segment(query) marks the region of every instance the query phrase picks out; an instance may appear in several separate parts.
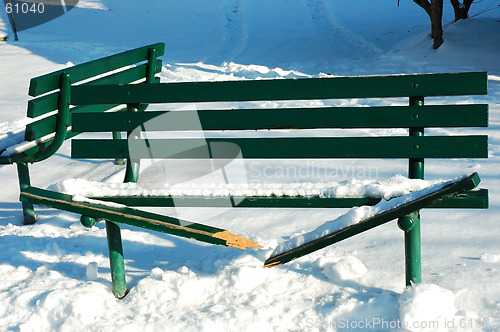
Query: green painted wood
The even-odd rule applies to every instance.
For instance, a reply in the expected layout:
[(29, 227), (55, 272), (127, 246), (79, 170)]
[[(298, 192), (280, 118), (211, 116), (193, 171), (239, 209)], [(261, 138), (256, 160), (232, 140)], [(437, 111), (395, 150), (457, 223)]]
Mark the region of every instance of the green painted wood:
[[(243, 208), (351, 208), (356, 206), (369, 205), (374, 205), (380, 202), (380, 198), (339, 198), (312, 196), (313, 197), (269, 196), (226, 196), (218, 197), (196, 196), (113, 196), (109, 197), (94, 197), (99, 200), (113, 202), (129, 206), (144, 207), (228, 207), (228, 201), (240, 203), (232, 207)], [(427, 208), (461, 208), (484, 209), (488, 208), (488, 189), (481, 189), (479, 190), (469, 191), (456, 195), (448, 197), (438, 202), (432, 204)]]
[[(38, 139), (47, 135), (51, 133), (55, 132), (55, 128), (57, 117), (57, 115), (52, 115), (38, 120), (26, 125), (25, 136), (25, 140), (30, 141)], [(95, 116), (97, 113), (101, 113), (120, 105), (88, 105), (86, 106), (77, 106), (70, 109), (71, 114), (82, 112), (91, 116)], [(72, 125), (72, 116), (70, 116), (69, 125)]]
[(0, 165), (6, 165), (13, 164), (13, 160), (9, 157), (0, 157)]
[[(335, 158), (487, 158), (487, 136), (430, 136), (428, 137), (363, 137), (295, 138), (228, 138), (188, 139), (145, 139), (130, 140), (80, 139), (72, 140), (72, 158), (102, 159), (107, 158), (128, 158), (130, 149), (132, 158), (139, 159), (163, 158), (176, 159), (233, 159), (241, 153), (243, 158), (252, 159), (282, 159), (307, 158), (312, 159)], [(210, 146), (210, 155), (207, 147)]]
[(74, 201), (70, 195), (63, 194), (34, 187), (27, 187), (21, 193), (21, 201), (54, 208), (93, 217), (97, 219), (105, 219), (111, 221), (118, 222), (162, 232), (182, 237), (193, 238), (200, 241), (215, 244), (226, 245), (226, 241), (212, 236), (214, 234), (225, 231), (222, 229), (185, 221), (170, 217), (124, 207), (116, 207), (103, 204), (94, 203), (79, 201)]
[[(45, 136), (51, 133), (55, 132), (57, 117), (55, 114), (48, 117), (33, 122), (26, 125), (25, 134), (25, 141), (32, 141)], [(99, 106), (105, 109), (112, 106), (106, 105)], [(72, 117), (70, 117), (70, 122)]]
[(157, 43), (127, 51), (88, 62), (80, 64), (76, 66), (67, 68), (48, 74), (31, 79), (29, 90), (29, 95), (35, 97), (48, 92), (58, 89), (59, 77), (62, 73), (66, 73), (71, 76), (73, 84), (96, 76), (108, 72), (144, 61), (148, 60), (148, 52), (150, 48), (156, 48), (158, 57), (164, 55), (165, 43)]
[(435, 203), (432, 206), (432, 208), (451, 208), (456, 209), (467, 208), (488, 209), (489, 205), (488, 189), (475, 189), (474, 191), (470, 191), (462, 193)]
[(69, 96), (71, 84), (69, 75), (65, 73), (60, 75), (60, 97), (58, 100), (58, 110), (55, 134), (48, 146), (44, 146), (44, 149), (38, 152), (30, 158), (30, 162), (36, 162), (45, 160), (57, 152), (64, 142), (65, 140), (68, 129), (69, 115)]
[[(148, 64), (143, 64), (138, 66), (115, 73), (109, 75), (104, 77), (99, 77), (89, 82), (87, 82), (83, 85), (123, 84), (126, 84), (143, 79), (145, 81), (147, 72)], [(48, 113), (57, 109), (58, 97), (59, 96), (58, 91), (50, 94), (29, 100), (28, 103), (27, 117), (34, 118)], [(157, 60), (155, 69), (155, 73), (160, 72), (162, 63), (161, 60)]]
[(355, 235), (381, 225), (385, 223), (426, 207), (446, 196), (451, 195), (475, 188), (479, 184), (480, 180), (478, 175), (475, 173), (459, 181), (454, 182), (441, 189), (429, 193), (420, 198), (409, 201), (403, 204), (384, 212), (363, 220), (358, 223), (345, 228), (338, 231), (302, 245), (291, 250), (269, 258), (265, 261), (264, 266), (273, 266), (286, 263), (294, 259), (298, 258)]
[(285, 100), (297, 100), (351, 98), (371, 98), (394, 97), (471, 95), (487, 94), (487, 73), (477, 73), (406, 75), (354, 77), (263, 80), (210, 82), (161, 83), (152, 85), (142, 84), (131, 86), (104, 85), (100, 86), (75, 86), (72, 90), (71, 103), (75, 105), (94, 104), (139, 103), (209, 102), (234, 101)]
[[(171, 112), (167, 111), (153, 111), (133, 113), (114, 113), (92, 114), (80, 113), (72, 115), (73, 131), (82, 132), (131, 131), (144, 124), (147, 131), (154, 131), (199, 130), (200, 122), (203, 130), (246, 130), (269, 129), (302, 129), (325, 128), (397, 128), (422, 127), (488, 127), (488, 105), (479, 105), (434, 105), (421, 108), (389, 106), (385, 107), (351, 107), (319, 108), (263, 109), (184, 111)], [(198, 123), (192, 119), (200, 119)]]
[[(103, 197), (96, 197), (96, 199), (132, 206), (143, 207), (153, 207), (157, 206), (168, 207), (228, 207), (228, 204), (237, 208), (350, 208), (354, 206), (369, 205), (374, 205), (380, 201), (380, 199), (374, 198), (335, 198), (319, 197), (315, 196), (311, 197), (298, 197), (282, 196), (278, 197), (272, 196), (250, 196), (246, 197), (240, 196), (224, 196), (220, 197), (200, 196), (107, 196)], [(229, 204), (229, 202), (239, 202), (235, 205)]]

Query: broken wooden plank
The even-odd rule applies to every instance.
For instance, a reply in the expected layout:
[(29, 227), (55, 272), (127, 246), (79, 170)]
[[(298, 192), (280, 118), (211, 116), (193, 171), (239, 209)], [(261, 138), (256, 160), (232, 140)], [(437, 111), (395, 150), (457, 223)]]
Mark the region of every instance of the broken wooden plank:
[(361, 209), (372, 210), (364, 212), (365, 217), (361, 217), (360, 220), (346, 220), (351, 223), (342, 227), (337, 224), (346, 221), (345, 215), (340, 217), (321, 226), (309, 233), (291, 239), (279, 245), (265, 262), (264, 267), (270, 267), (286, 263), (297, 258), (308, 254), (355, 235), (433, 204), (451, 195), (475, 188), (479, 184), (480, 179), (477, 173), (476, 173), (456, 179), (431, 186), (422, 190), (411, 193), (388, 201), (384, 201), (372, 207), (358, 207), (349, 212), (357, 212)]
[(21, 192), (21, 201), (50, 207), (80, 214), (92, 217), (96, 219), (105, 219), (107, 220), (162, 232), (178, 236), (195, 239), (199, 241), (243, 249), (250, 247), (260, 248), (261, 246), (246, 238), (231, 233), (226, 230), (214, 227), (182, 220), (171, 217), (134, 209), (119, 205), (115, 203), (104, 202), (89, 199), (75, 200), (72, 196), (56, 192), (33, 187), (28, 187)]

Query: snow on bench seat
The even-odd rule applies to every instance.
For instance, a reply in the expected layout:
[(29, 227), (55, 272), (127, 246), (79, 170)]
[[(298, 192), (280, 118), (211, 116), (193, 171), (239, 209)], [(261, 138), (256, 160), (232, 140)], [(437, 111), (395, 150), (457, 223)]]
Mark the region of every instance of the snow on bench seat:
[(360, 233), (394, 219), (400, 218), (410, 211), (416, 211), (430, 204), (434, 201), (455, 193), (476, 188), (480, 181), (479, 176), (475, 173), (462, 176), (452, 180), (438, 182), (421, 190), (388, 200), (384, 200), (373, 206), (362, 206), (353, 208), (343, 215), (333, 220), (327, 222), (310, 232), (293, 236), (288, 240), (279, 244), (265, 263), (265, 267), (270, 267), (282, 264), (320, 249), (349, 237)]
[(362, 197), (381, 198), (386, 200), (424, 189), (440, 181), (412, 179), (399, 175), (393, 177), (373, 180), (364, 180), (352, 179), (344, 182), (306, 183), (201, 183), (192, 181), (188, 182), (173, 184), (166, 183), (161, 186), (156, 185), (154, 189), (142, 187), (140, 183), (108, 183), (74, 178), (61, 181), (51, 186), (52, 190), (75, 196), (93, 197), (116, 196), (206, 196), (210, 197), (233, 196), (269, 196), (309, 197), (313, 196), (333, 198), (355, 198)]

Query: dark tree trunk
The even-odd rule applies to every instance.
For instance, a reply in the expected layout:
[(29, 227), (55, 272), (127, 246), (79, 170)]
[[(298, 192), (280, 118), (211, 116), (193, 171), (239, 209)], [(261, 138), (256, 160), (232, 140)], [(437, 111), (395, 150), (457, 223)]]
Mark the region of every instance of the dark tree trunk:
[(426, 11), (430, 18), (432, 17), (431, 6), (431, 5), (428, 0), (413, 0), (415, 3), (421, 7)]
[(464, 0), (463, 4), (460, 3), (459, 0), (450, 0), (451, 3), (453, 7), (455, 15), (455, 22), (461, 19), (465, 19), (468, 18), (468, 13), (471, 6), (474, 0)]
[[(443, 31), (442, 27), (443, 5), (443, 0), (413, 0), (414, 4), (415, 3), (425, 10), (429, 17), (431, 21), (431, 35), (434, 41), (434, 49), (439, 48), (443, 43)], [(467, 19), (469, 10), (474, 0), (463, 0), (463, 4), (458, 0), (450, 0), (455, 12), (455, 21), (462, 19)]]
[(429, 0), (413, 0), (415, 3), (424, 9), (430, 18), (431, 22), (431, 35), (434, 40), (434, 48), (437, 49), (443, 42), (442, 18), (443, 8), (443, 0), (431, 0), (429, 3)]
[(433, 47), (436, 49), (443, 44), (443, 31), (442, 26), (443, 4), (443, 0), (431, 0), (431, 10), (432, 14), (431, 18), (431, 22), (432, 38), (434, 39), (434, 43)]

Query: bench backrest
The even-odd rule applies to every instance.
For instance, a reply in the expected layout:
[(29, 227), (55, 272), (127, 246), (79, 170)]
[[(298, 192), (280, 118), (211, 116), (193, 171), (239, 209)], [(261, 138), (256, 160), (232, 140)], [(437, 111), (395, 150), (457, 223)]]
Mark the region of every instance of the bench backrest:
[[(128, 85), (79, 86), (71, 89), (71, 105), (110, 105), (121, 103), (132, 105), (160, 103), (226, 102), (366, 98), (397, 97), (410, 97), (410, 106), (292, 108), (182, 111), (169, 113), (169, 124), (148, 122), (147, 131), (192, 130), (192, 122), (183, 120), (198, 116), (203, 130), (306, 129), (313, 128), (410, 128), (410, 136), (374, 137), (313, 137), (303, 138), (300, 131), (296, 131), (298, 137), (276, 138), (206, 138), (207, 143), (213, 145), (219, 142), (235, 143), (241, 150), (243, 158), (411, 158), (487, 158), (487, 135), (449, 136), (423, 136), (424, 128), (439, 127), (486, 127), (488, 123), (488, 104), (431, 105), (423, 106), (424, 97), (437, 96), (478, 95), (487, 93), (487, 73), (463, 73), (458, 74), (438, 74), (280, 80), (175, 83)], [(172, 155), (173, 147), (191, 146), (197, 139), (116, 140), (87, 139), (72, 141), (72, 158), (129, 158), (129, 147), (155, 146), (155, 158), (205, 158), (207, 154), (198, 148)], [(73, 132), (132, 131), (145, 122), (165, 113), (166, 111), (148, 112), (125, 112), (94, 115), (79, 113), (73, 115)], [(232, 158), (234, 151), (222, 149), (213, 153), (212, 158)], [(143, 155), (133, 156), (137, 158), (151, 158), (149, 151), (144, 151)]]
[[(21, 160), (37, 161), (36, 154), (43, 151), (53, 141), (48, 138), (56, 132), (59, 113), (54, 112), (60, 110), (62, 81), (61, 75), (66, 74), (71, 85), (80, 85), (123, 84), (147, 82), (151, 83), (155, 82), (155, 74), (161, 71), (162, 61), (156, 58), (164, 54), (165, 47), (164, 43), (157, 43), (81, 64), (31, 79), (29, 89), (29, 95), (35, 97), (28, 102), (27, 116), (36, 119), (25, 127), (25, 141), (38, 141), (37, 144), (16, 157)], [(73, 107), (69, 109), (70, 113), (84, 112), (89, 113), (99, 113), (118, 107), (122, 103), (103, 105), (97, 104)], [(71, 117), (69, 117), (67, 125), (68, 129), (65, 139), (78, 135), (71, 129)]]

